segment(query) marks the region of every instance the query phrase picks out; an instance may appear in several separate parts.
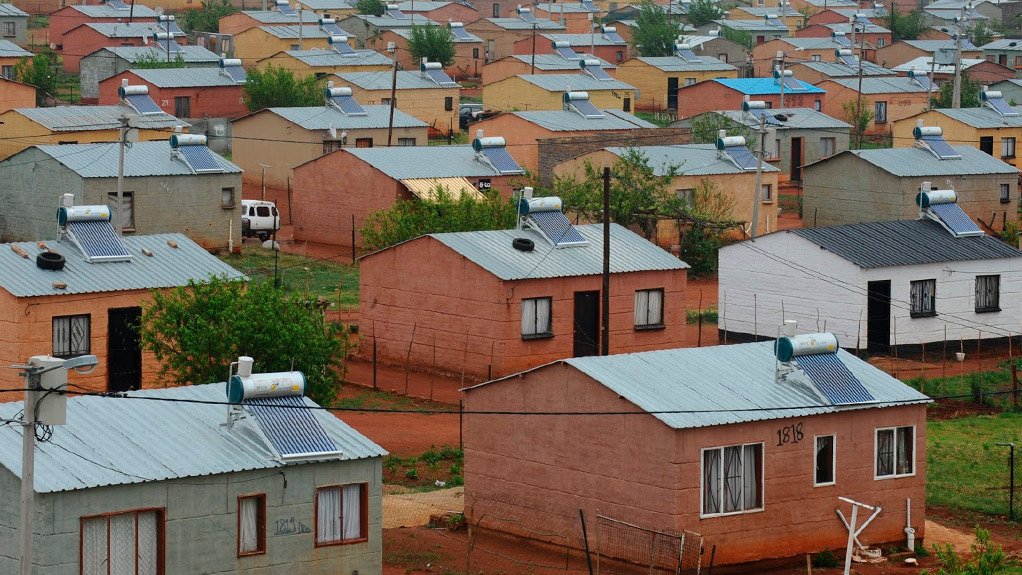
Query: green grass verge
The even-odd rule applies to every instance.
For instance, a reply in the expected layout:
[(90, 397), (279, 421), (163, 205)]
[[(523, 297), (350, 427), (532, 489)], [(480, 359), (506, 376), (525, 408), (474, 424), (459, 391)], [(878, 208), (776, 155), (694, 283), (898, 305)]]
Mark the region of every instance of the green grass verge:
[(389, 409), (435, 411), (444, 411), (453, 412), (457, 410), (455, 406), (397, 394), (392, 392), (364, 389), (352, 397), (341, 398), (334, 406), (349, 409)]
[[(333, 309), (338, 309), (338, 296), (340, 292), (340, 306), (358, 306), (359, 273), (357, 267), (330, 260), (319, 260), (298, 255), (281, 253), (279, 257), (278, 267), (281, 286), (285, 291), (307, 294), (309, 298), (319, 297), (334, 304)], [(274, 252), (254, 246), (243, 246), (241, 255), (224, 254), (220, 256), (223, 261), (249, 276), (253, 282), (274, 281)]]
[[(704, 324), (712, 324), (718, 322), (718, 312), (716, 308), (703, 309), (701, 314)], [(686, 311), (686, 319), (688, 324), (697, 324), (701, 313), (697, 310), (691, 309)]]
[(1011, 399), (1010, 394), (989, 395), (994, 392), (1002, 392), (1010, 389), (1010, 362), (1001, 362), (997, 370), (938, 378), (924, 378), (920, 377), (904, 380), (907, 384), (916, 389), (933, 397), (956, 397), (963, 401), (968, 401), (1006, 408), (1010, 407)]
[(669, 127), (672, 122), (670, 118), (665, 115), (661, 116), (657, 116), (656, 114), (648, 112), (635, 112), (632, 114), (641, 119), (654, 124), (660, 127)]

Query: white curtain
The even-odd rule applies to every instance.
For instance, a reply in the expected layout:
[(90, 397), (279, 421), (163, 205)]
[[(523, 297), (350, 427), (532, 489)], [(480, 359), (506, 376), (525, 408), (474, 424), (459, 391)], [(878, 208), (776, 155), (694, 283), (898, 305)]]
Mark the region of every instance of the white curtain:
[(259, 543), (257, 526), (258, 516), (258, 508), (259, 500), (255, 497), (247, 497), (240, 500), (238, 513), (240, 517), (239, 548), (239, 553), (250, 553), (258, 550)]
[(318, 496), (317, 523), (317, 543), (325, 543), (341, 541), (341, 488), (337, 487), (320, 489)]
[(136, 541), (135, 514), (130, 514), (110, 516), (110, 575), (135, 575)]
[(159, 529), (158, 522), (159, 513), (156, 511), (138, 513), (138, 575), (158, 575), (159, 551), (158, 533)]
[(663, 298), (663, 292), (658, 290), (650, 290), (648, 298), (648, 323), (652, 325), (663, 324), (662, 312)]
[(642, 326), (647, 324), (647, 313), (649, 292), (645, 290), (640, 290), (635, 292), (635, 300), (634, 323), (635, 326)]
[(913, 428), (909, 427), (902, 427), (897, 429), (897, 474), (909, 474), (913, 472), (913, 452), (914, 445)]
[(522, 312), (521, 335), (533, 335), (537, 333), (536, 324), (536, 304), (537, 300), (531, 299), (526, 299), (522, 301)]
[(703, 513), (706, 514), (720, 513), (720, 501), (721, 479), (720, 457), (721, 451), (718, 449), (704, 451), (703, 456), (703, 474), (704, 478), (703, 495)]
[(103, 517), (84, 520), (82, 524), (82, 575), (105, 575), (107, 571), (107, 519)]
[(549, 333), (551, 330), (550, 320), (551, 314), (551, 298), (538, 298), (536, 301), (536, 333)]
[(757, 509), (761, 506), (760, 497), (761, 461), (761, 445), (756, 444), (744, 446), (742, 472), (743, 470), (743, 484), (744, 510)]
[(362, 503), (361, 501), (362, 485), (358, 484), (348, 485), (343, 487), (343, 540), (349, 540), (358, 539), (362, 537), (361, 527), (362, 523)]

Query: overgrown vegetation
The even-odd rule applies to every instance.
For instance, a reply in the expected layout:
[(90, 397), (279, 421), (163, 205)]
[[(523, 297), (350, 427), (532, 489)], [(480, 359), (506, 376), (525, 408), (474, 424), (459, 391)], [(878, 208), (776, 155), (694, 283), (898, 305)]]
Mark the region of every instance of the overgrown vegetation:
[(989, 531), (975, 526), (975, 539), (970, 548), (970, 553), (968, 557), (961, 557), (950, 544), (934, 545), (934, 553), (941, 566), (931, 575), (997, 575), (1003, 573), (1003, 569), (1015, 565), (1016, 561), (1008, 557), (1000, 545), (992, 542)]
[(687, 21), (693, 26), (698, 27), (720, 18), (724, 15), (724, 10), (719, 3), (709, 0), (694, 0), (689, 6), (687, 14)]
[(425, 25), (412, 25), (408, 42), (408, 49), (414, 63), (419, 63), (423, 57), (430, 62), (439, 62), (445, 67), (451, 66), (455, 60), (456, 52), (454, 36), (448, 27), (431, 24)]
[(270, 107), (285, 107), (318, 106), (323, 104), (323, 96), (320, 85), (315, 76), (311, 75), (303, 77), (296, 76), (291, 70), (270, 66), (264, 70), (253, 69), (248, 72), (243, 89), (244, 103), (251, 112)]
[(833, 550), (825, 550), (813, 556), (811, 563), (813, 568), (822, 569), (830, 569), (838, 567), (840, 564), (838, 555)]
[(898, 10), (896, 5), (892, 5), (887, 17), (886, 27), (891, 30), (893, 42), (904, 40), (916, 40), (930, 26), (926, 14), (919, 10), (915, 10), (903, 14)]
[[(971, 80), (967, 70), (963, 69), (961, 72), (960, 107), (963, 108), (980, 107), (982, 104), (980, 98), (980, 94), (982, 87), (978, 82)], [(939, 92), (934, 98), (933, 103), (933, 107), (938, 108), (951, 108), (953, 99), (953, 82), (948, 81), (942, 85)]]
[(383, 462), (384, 476), (382, 481), (386, 484), (400, 485), (423, 491), (459, 486), (463, 485), (463, 451), (456, 447), (444, 445), (439, 447), (432, 446), (420, 455), (407, 457), (389, 456)]
[(686, 310), (686, 320), (688, 324), (698, 324), (701, 316), (704, 323), (709, 324), (716, 323), (718, 320), (718, 312), (716, 308), (709, 308), (701, 311), (693, 309)]
[[(748, 143), (753, 143), (753, 130), (747, 126), (728, 117), (715, 112), (708, 112), (695, 117), (692, 121), (692, 143), (715, 143), (719, 136), (719, 130), (725, 130), (727, 136), (740, 136), (745, 138)], [(758, 146), (752, 145), (755, 149)]]
[(181, 27), (187, 32), (211, 32), (215, 33), (219, 31), (219, 20), (224, 17), (240, 10), (233, 6), (229, 0), (213, 0), (207, 1), (203, 0), (200, 8), (187, 10), (178, 20)]
[(754, 45), (754, 37), (750, 32), (731, 28), (724, 26), (720, 26), (720, 36), (726, 39), (736, 43), (750, 50), (751, 50)]
[(36, 103), (39, 107), (46, 102), (47, 98), (56, 95), (58, 83), (58, 73), (55, 56), (49, 53), (40, 53), (30, 57), (23, 57), (17, 63), (14, 70), (16, 79), (21, 82), (32, 85), (36, 88)]
[(382, 0), (358, 0), (355, 7), (359, 14), (377, 16), (381, 16), (385, 13), (386, 5)]
[(300, 294), (304, 299), (327, 302), (336, 308), (341, 307), (357, 307), (359, 303), (359, 271), (357, 266), (344, 264), (335, 259), (315, 259), (293, 254), (279, 253), (276, 258), (273, 251), (250, 245), (244, 245), (240, 254), (224, 254), (220, 256), (222, 260), (249, 277), (252, 283), (274, 282), (274, 271), (276, 266), (280, 287), (284, 292)]
[[(681, 27), (677, 20), (668, 18), (663, 8), (649, 0), (642, 0), (638, 5), (631, 42), (639, 56), (650, 57), (668, 56), (673, 54), (675, 40), (681, 33)], [(697, 0), (697, 2), (709, 2), (709, 0)]]
[(852, 131), (855, 137), (855, 149), (861, 148), (861, 143), (864, 131), (868, 128), (874, 117), (873, 111), (869, 102), (862, 98), (857, 98), (843, 103), (842, 106), (845, 121), (852, 125)]

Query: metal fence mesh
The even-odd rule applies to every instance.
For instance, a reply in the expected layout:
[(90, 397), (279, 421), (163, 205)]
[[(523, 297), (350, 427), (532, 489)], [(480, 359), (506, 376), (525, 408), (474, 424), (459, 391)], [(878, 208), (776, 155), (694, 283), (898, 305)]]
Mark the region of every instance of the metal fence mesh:
[(596, 573), (603, 575), (627, 575), (639, 573), (658, 574), (699, 574), (702, 566), (703, 539), (700, 534), (688, 531), (674, 532), (650, 529), (601, 515), (597, 515), (595, 530), (596, 542), (595, 547)]

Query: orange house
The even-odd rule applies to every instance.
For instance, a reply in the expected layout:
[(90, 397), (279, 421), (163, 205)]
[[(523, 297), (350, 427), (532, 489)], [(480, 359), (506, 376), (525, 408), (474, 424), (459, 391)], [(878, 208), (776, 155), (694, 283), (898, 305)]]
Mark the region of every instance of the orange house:
[[(140, 46), (154, 43), (154, 34), (163, 31), (154, 23), (91, 23), (87, 22), (76, 27), (65, 33), (63, 38), (63, 63), (65, 71), (75, 73), (79, 72), (79, 63), (82, 58), (104, 47), (125, 46)], [(175, 39), (178, 44), (183, 44), (187, 38), (183, 34), (175, 35)]]
[[(861, 82), (861, 95), (864, 107), (872, 113), (872, 119), (864, 134), (885, 134), (890, 132), (895, 121), (918, 114), (927, 107), (930, 93), (922, 84), (912, 78), (900, 77), (864, 77)], [(848, 116), (843, 107), (846, 102), (855, 101), (859, 96), (859, 80), (855, 78), (835, 78), (821, 82), (818, 86), (827, 91), (822, 111), (832, 117), (847, 120)]]
[(313, 10), (303, 10), (300, 15), (296, 10), (293, 14), (285, 14), (277, 10), (266, 10), (264, 11), (238, 11), (221, 18), (218, 22), (218, 30), (220, 34), (236, 35), (252, 28), (270, 25), (281, 26), (285, 25), (298, 26), (300, 21), (302, 25), (317, 25), (321, 17)]
[[(130, 10), (126, 9), (119, 9), (107, 3), (96, 5), (77, 4), (65, 6), (51, 13), (49, 17), (49, 41), (62, 47), (64, 34), (82, 24), (87, 23), (127, 23)], [(135, 6), (131, 22), (136, 23), (156, 23), (158, 14), (150, 8), (139, 4)]]
[(32, 53), (7, 40), (0, 40), (0, 77), (11, 79), (15, 78), (14, 68), (22, 58), (28, 57), (32, 57)]
[(795, 79), (798, 88), (785, 88), (783, 105), (781, 99), (781, 84), (773, 78), (724, 78), (704, 81), (678, 88), (678, 105), (677, 114), (679, 119), (687, 118), (715, 110), (739, 110), (746, 96), (752, 100), (761, 100), (767, 102), (768, 107), (776, 108), (787, 107), (822, 109), (825, 96), (825, 90)]
[[(856, 24), (856, 31), (853, 45), (857, 48), (863, 41), (866, 49), (879, 49), (892, 43), (892, 34), (889, 29), (873, 24)], [(800, 29), (795, 33), (795, 37), (808, 38), (832, 38), (834, 33), (843, 34), (852, 42), (851, 24), (845, 23), (821, 24), (815, 24), (806, 26)], [(865, 31), (862, 31), (864, 25)]]
[(219, 68), (169, 68), (128, 70), (99, 82), (99, 105), (118, 105), (121, 101), (118, 91), (125, 79), (131, 85), (146, 85), (149, 90), (148, 94), (164, 112), (180, 118), (236, 118), (249, 113), (243, 101), (243, 83), (238, 83)]
[(453, 1), (417, 0), (412, 1), (406, 0), (397, 4), (399, 10), (403, 13), (418, 14), (432, 21), (442, 25), (452, 22), (459, 22), (466, 24), (476, 21), (482, 17), (480, 11), (465, 3)]
[[(5, 365), (24, 363), (33, 355), (52, 355), (63, 358), (92, 353), (100, 362), (92, 374), (76, 376), (75, 383), (93, 391), (124, 391), (153, 385), (159, 364), (151, 354), (141, 352), (138, 339), (138, 324), (141, 307), (151, 301), (151, 290), (165, 290), (221, 275), (244, 281), (245, 276), (206, 251), (181, 233), (121, 237), (129, 257), (124, 261), (90, 261), (71, 234), (57, 240), (6, 244), (0, 247), (0, 264), (6, 271), (0, 276), (0, 361)], [(0, 370), (0, 388), (20, 388), (24, 383), (16, 370)], [(38, 262), (42, 252), (59, 253), (64, 262), (60, 270), (44, 269)], [(1, 401), (20, 399), (19, 394), (0, 394)]]
[[(577, 245), (555, 248), (549, 237), (527, 223), (520, 229), (432, 234), (375, 252), (361, 259), (359, 323), (364, 355), (374, 348), (382, 361), (451, 374), (466, 374), (476, 381), (498, 377), (569, 357), (599, 354), (603, 225), (593, 224), (570, 227)], [(622, 226), (612, 224), (610, 241), (620, 258), (611, 258), (609, 342), (611, 354), (679, 347), (685, 345), (685, 293), (687, 264)], [(535, 251), (522, 251), (512, 246), (516, 238), (531, 240)]]
[(766, 77), (770, 75), (777, 64), (775, 60), (777, 52), (784, 52), (787, 60), (791, 63), (817, 61), (829, 62), (835, 59), (835, 50), (848, 47), (840, 43), (836, 42), (829, 35), (825, 38), (785, 38), (773, 39), (753, 47), (752, 52), (753, 69), (755, 77)]
[[(453, 63), (443, 69), (449, 76), (455, 79), (463, 79), (467, 77), (479, 77), (480, 71), (483, 66), (485, 49), (483, 40), (465, 31), (464, 26), (454, 26), (459, 30), (454, 36), (455, 55)], [(410, 71), (419, 69), (419, 62), (413, 60), (407, 46), (412, 32), (410, 28), (395, 28), (382, 31), (379, 35), (370, 38), (366, 43), (366, 47), (384, 54), (390, 42), (395, 42), (398, 64), (401, 69)]]
[(0, 76), (0, 114), (16, 108), (28, 108), (35, 107), (36, 101), (36, 87), (12, 80), (7, 79), (6, 77)]
[[(512, 55), (490, 63), (482, 67), (482, 84), (487, 85), (514, 76), (532, 74), (555, 74), (576, 73), (580, 68), (580, 61), (596, 58), (590, 54), (584, 53), (575, 53), (576, 58), (569, 59), (559, 54), (549, 54), (523, 55)], [(599, 58), (602, 68), (612, 77), (616, 76), (617, 66)]]

